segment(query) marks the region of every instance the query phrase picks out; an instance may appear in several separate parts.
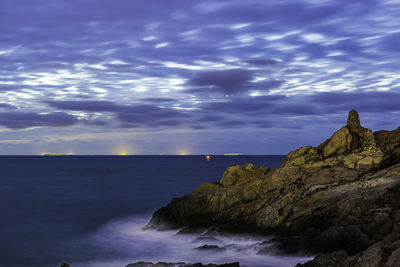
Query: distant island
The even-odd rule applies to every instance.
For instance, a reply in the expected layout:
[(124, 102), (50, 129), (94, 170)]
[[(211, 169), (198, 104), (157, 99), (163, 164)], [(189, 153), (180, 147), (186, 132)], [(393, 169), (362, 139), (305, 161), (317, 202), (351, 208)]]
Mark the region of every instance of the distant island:
[[(175, 198), (166, 206), (156, 211), (145, 229), (181, 229), (180, 233), (210, 233), (213, 239), (212, 233), (252, 233), (276, 236), (259, 250), (257, 254), (276, 255), (301, 254), (306, 255), (317, 255), (314, 259), (298, 266), (309, 267), (350, 266), (389, 267), (399, 266), (400, 260), (400, 127), (395, 130), (374, 132), (361, 126), (357, 111), (353, 110), (348, 114), (347, 124), (337, 131), (328, 139), (317, 147), (305, 146), (289, 153), (279, 168), (275, 169), (249, 164), (229, 167), (223, 174), (220, 182), (206, 182), (195, 188), (193, 192), (180, 198)], [(149, 263), (137, 263), (128, 266), (154, 266)], [(208, 246), (216, 250), (221, 248), (217, 246)], [(238, 262), (225, 266), (238, 266)]]

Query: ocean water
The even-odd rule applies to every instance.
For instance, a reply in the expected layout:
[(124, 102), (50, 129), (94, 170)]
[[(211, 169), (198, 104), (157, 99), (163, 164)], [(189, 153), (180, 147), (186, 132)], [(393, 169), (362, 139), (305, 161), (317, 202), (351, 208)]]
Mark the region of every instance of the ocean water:
[[(243, 236), (220, 236), (207, 240), (201, 240), (195, 235), (176, 235), (177, 231), (162, 232), (141, 230), (156, 209), (168, 203), (172, 197), (178, 197), (193, 191), (196, 186), (205, 181), (218, 181), (226, 167), (239, 164), (252, 163), (277, 168), (283, 160), (283, 156), (213, 156), (209, 162), (202, 156), (80, 156), (58, 157), (30, 156), (0, 156), (0, 267), (44, 267), (59, 266), (64, 262), (70, 263), (73, 267), (122, 267), (129, 263), (140, 261), (153, 261), (220, 263), (239, 261), (244, 266), (292, 266), (296, 263), (308, 260), (308, 258), (289, 256), (267, 256), (256, 255), (257, 248), (267, 237)], [(194, 248), (204, 245), (216, 245), (227, 248), (222, 252), (200, 251)]]

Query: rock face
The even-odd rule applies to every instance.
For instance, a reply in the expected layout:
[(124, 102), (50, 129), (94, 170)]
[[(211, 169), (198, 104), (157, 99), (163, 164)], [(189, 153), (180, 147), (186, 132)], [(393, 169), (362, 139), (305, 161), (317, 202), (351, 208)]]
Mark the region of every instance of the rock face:
[(210, 228), (222, 231), (250, 233), (273, 233), (277, 235), (276, 244), (267, 251), (274, 251), (316, 253), (322, 255), (303, 266), (396, 266), (400, 256), (400, 164), (382, 165), (390, 158), (395, 158), (399, 150), (400, 128), (392, 132), (384, 131), (373, 133), (360, 125), (358, 113), (353, 109), (349, 114), (347, 124), (335, 133), (327, 140), (317, 147), (305, 146), (289, 153), (280, 168), (272, 170), (250, 164), (228, 168), (219, 183), (205, 183), (196, 188), (192, 193), (180, 198), (175, 198), (166, 206), (155, 212), (147, 227), (160, 229), (171, 228), (184, 228), (189, 231), (200, 228)]

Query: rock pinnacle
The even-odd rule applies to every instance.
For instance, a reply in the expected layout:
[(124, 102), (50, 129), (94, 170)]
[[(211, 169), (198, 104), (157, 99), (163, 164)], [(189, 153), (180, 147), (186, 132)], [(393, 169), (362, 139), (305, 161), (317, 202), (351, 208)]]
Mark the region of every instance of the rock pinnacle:
[(347, 127), (350, 129), (356, 129), (360, 127), (361, 127), (359, 116), (357, 111), (353, 109), (349, 112), (347, 122)]

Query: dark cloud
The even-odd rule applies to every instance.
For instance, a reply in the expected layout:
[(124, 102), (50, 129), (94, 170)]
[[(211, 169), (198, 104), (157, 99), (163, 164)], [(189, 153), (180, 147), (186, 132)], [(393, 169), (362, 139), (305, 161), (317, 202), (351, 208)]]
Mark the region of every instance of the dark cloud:
[(7, 104), (8, 103), (0, 103), (0, 108), (9, 109), (15, 109), (15, 106)]
[(225, 117), (217, 115), (212, 115), (206, 114), (208, 115), (204, 115), (197, 119), (198, 121), (203, 122), (207, 122), (220, 121), (225, 119)]
[(243, 61), (250, 64), (263, 66), (272, 65), (280, 63), (279, 61), (272, 59), (250, 59), (245, 61)]
[(230, 69), (232, 70), (215, 71), (199, 72), (195, 74), (193, 78), (191, 78), (190, 83), (197, 86), (210, 86), (214, 87), (223, 92), (228, 93), (232, 93), (239, 90), (247, 85), (248, 82), (253, 78), (253, 74), (251, 71), (244, 69)]
[(395, 33), (383, 38), (382, 43), (384, 48), (389, 51), (392, 52), (400, 52), (400, 33)]
[[(240, 99), (236, 100), (221, 102), (213, 102), (206, 104), (205, 105), (203, 109), (208, 112), (235, 113), (239, 113), (241, 114), (251, 112), (259, 112), (268, 109), (269, 107), (266, 103), (253, 101), (252, 99)], [(270, 102), (270, 106), (275, 104), (271, 103)]]
[(315, 106), (310, 104), (296, 103), (284, 103), (286, 104), (281, 104), (276, 107), (272, 108), (271, 111), (272, 114), (281, 115), (293, 115), (297, 116), (310, 115), (317, 115), (319, 114), (318, 110)]
[(0, 84), (0, 92), (3, 91), (13, 91), (17, 89), (17, 87), (13, 85)]
[(115, 104), (115, 103), (108, 101), (96, 101), (91, 100), (87, 101), (45, 101), (45, 104), (46, 103), (53, 107), (57, 109), (75, 111), (101, 112), (112, 112), (119, 111), (124, 108), (123, 106)]
[(176, 100), (172, 98), (144, 98), (139, 100), (142, 100), (140, 101), (151, 102), (156, 102), (154, 103), (162, 102), (160, 103), (165, 102), (175, 102)]
[(71, 115), (64, 113), (60, 112), (56, 112), (48, 114), (42, 114), (26, 112), (0, 112), (0, 124), (8, 128), (15, 129), (21, 129), (38, 126), (62, 127), (69, 126), (73, 125), (78, 123), (78, 119)]
[(361, 112), (389, 112), (400, 111), (400, 93), (394, 92), (384, 92), (371, 91), (367, 92), (359, 92), (337, 93), (322, 93), (313, 95), (309, 97), (310, 102), (317, 106), (323, 107), (328, 112), (332, 112), (336, 113), (340, 110), (344, 111), (353, 109), (354, 108)]
[(226, 120), (214, 123), (215, 126), (223, 128), (229, 127), (227, 128), (239, 128), (245, 125), (248, 125), (249, 123), (249, 122), (245, 120), (235, 119), (229, 119), (227, 120)]
[(278, 95), (272, 95), (268, 96), (251, 97), (241, 98), (232, 98), (225, 101), (220, 101), (212, 102), (208, 103), (203, 106), (203, 110), (208, 112), (212, 112), (231, 113), (240, 113), (238, 114), (248, 113), (261, 112), (259, 114), (264, 111), (269, 110), (273, 107), (281, 103), (285, 103), (287, 98), (286, 96)]
[(168, 126), (174, 126), (182, 124), (182, 119), (187, 118), (188, 114), (182, 112), (172, 108), (162, 108), (157, 106), (144, 104), (126, 105), (121, 105), (108, 101), (45, 101), (53, 107), (64, 110), (78, 111), (97, 112), (110, 112), (114, 113), (118, 121), (121, 122), (121, 127), (125, 128), (143, 126), (147, 127)]
[(131, 125), (129, 124), (137, 125), (141, 125), (149, 127), (166, 126), (174, 126), (182, 124), (184, 119), (188, 117), (188, 115), (177, 110), (169, 108), (162, 108), (150, 105), (140, 105), (136, 106), (131, 106), (123, 109), (117, 113), (116, 117), (120, 121), (125, 125)]

